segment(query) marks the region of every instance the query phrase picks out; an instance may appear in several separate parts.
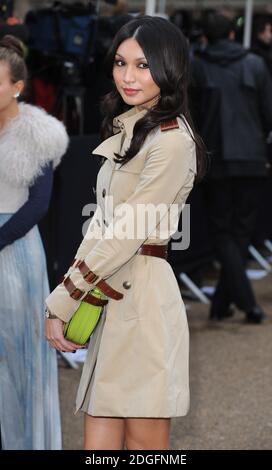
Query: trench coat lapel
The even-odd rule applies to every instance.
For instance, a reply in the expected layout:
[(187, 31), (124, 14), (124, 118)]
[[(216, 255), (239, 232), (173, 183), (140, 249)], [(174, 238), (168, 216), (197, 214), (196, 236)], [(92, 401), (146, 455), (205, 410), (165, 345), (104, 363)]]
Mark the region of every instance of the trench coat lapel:
[(104, 157), (105, 157), (111, 161), (114, 161), (115, 155), (115, 153), (119, 153), (120, 151), (121, 137), (121, 133), (119, 133), (112, 136), (106, 140), (104, 141), (97, 147), (92, 151), (92, 154), (98, 155)]
[(121, 144), (124, 138), (126, 138), (127, 142), (131, 140), (133, 136), (133, 130), (136, 123), (141, 118), (146, 114), (147, 110), (145, 109), (141, 111), (136, 111), (135, 106), (128, 111), (114, 118), (113, 123), (113, 129), (114, 135), (110, 137), (104, 141), (96, 148), (92, 152), (92, 154), (99, 155), (105, 157), (110, 160), (113, 161), (115, 157), (114, 153), (120, 153)]

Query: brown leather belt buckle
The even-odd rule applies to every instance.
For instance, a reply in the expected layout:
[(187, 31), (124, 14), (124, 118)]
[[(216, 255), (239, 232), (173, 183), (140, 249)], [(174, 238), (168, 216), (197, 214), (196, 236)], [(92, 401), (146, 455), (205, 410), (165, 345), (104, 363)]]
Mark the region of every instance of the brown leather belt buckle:
[(98, 279), (98, 276), (93, 273), (89, 268), (85, 262), (84, 260), (77, 263), (77, 267), (83, 276), (84, 280), (90, 284), (94, 282)]
[[(112, 288), (102, 279), (95, 285), (105, 294), (105, 295), (116, 300), (119, 300), (123, 298), (123, 294), (120, 293)], [(91, 284), (95, 282), (98, 278), (99, 276), (92, 272), (87, 265), (83, 259), (77, 266), (77, 267), (83, 276), (83, 277), (86, 281), (87, 282)]]
[(85, 293), (79, 289), (77, 288), (75, 288), (70, 292), (70, 296), (75, 300), (80, 300), (83, 296)]
[(84, 297), (85, 293), (85, 291), (83, 291), (77, 288), (71, 280), (69, 276), (68, 277), (64, 279), (63, 283), (66, 289), (69, 293), (70, 297), (77, 301), (82, 299)]

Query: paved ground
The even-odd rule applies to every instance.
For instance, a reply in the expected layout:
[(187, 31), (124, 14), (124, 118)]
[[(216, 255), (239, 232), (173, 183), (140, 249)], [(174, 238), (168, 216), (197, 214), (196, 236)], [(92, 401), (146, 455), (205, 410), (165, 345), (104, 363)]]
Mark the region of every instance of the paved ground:
[[(171, 449), (272, 449), (272, 275), (253, 283), (260, 304), (268, 314), (267, 320), (261, 325), (246, 325), (242, 314), (238, 312), (224, 323), (214, 325), (208, 322), (208, 307), (197, 302), (187, 302), (191, 341), (190, 350), (191, 406), (189, 414), (185, 417), (172, 420)], [(63, 430), (63, 449), (82, 449), (82, 414), (73, 415), (73, 405), (80, 373), (68, 368), (62, 359), (59, 364)]]

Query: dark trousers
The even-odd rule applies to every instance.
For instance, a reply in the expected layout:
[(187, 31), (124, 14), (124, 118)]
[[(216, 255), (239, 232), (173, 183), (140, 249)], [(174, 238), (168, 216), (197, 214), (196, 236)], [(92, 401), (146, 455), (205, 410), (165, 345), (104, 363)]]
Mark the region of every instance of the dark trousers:
[(221, 265), (221, 270), (219, 279), (213, 299), (211, 311), (211, 315), (223, 316), (232, 302), (240, 309), (246, 312), (251, 310), (256, 304), (255, 298), (252, 288), (245, 271), (248, 254), (248, 249), (255, 227), (259, 202), (262, 194), (263, 178), (248, 177), (250, 178), (237, 177), (215, 180), (210, 180), (207, 184), (205, 189), (207, 208), (216, 257)]

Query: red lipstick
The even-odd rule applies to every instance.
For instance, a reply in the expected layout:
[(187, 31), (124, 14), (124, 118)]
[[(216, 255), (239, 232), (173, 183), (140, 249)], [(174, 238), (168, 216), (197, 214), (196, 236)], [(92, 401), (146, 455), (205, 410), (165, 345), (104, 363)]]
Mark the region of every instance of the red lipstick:
[(137, 94), (140, 91), (135, 89), (129, 88), (123, 88), (124, 93), (128, 96), (133, 96)]

